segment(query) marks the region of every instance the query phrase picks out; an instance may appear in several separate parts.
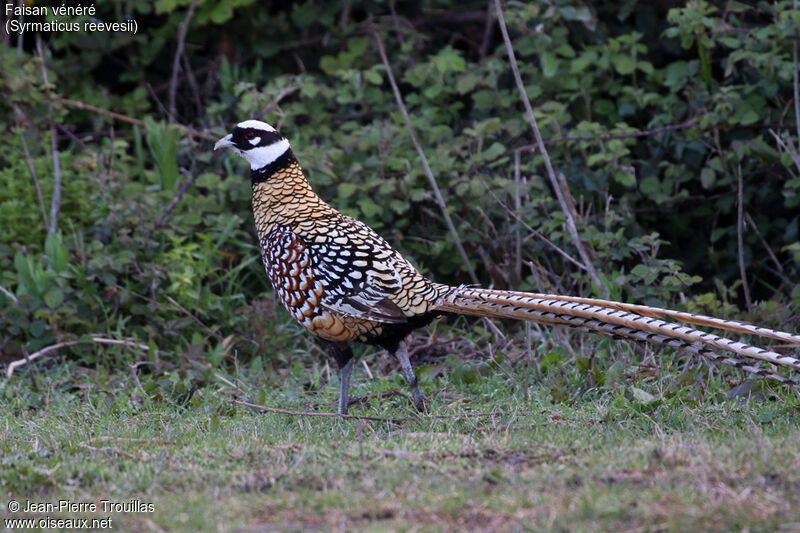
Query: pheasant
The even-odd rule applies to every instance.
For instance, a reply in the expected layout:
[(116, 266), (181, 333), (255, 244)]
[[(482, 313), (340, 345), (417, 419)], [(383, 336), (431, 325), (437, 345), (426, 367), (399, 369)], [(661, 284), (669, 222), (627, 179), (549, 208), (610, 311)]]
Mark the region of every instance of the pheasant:
[(216, 143), (214, 149), (228, 148), (250, 162), (253, 212), (264, 266), (277, 295), (292, 317), (320, 340), (339, 367), (340, 379), (338, 413), (346, 415), (349, 403), (349, 383), (354, 361), (351, 343), (358, 342), (380, 346), (397, 358), (410, 388), (416, 409), (426, 411), (428, 402), (420, 390), (409, 360), (405, 339), (412, 330), (425, 326), (443, 313), (525, 320), (550, 325), (569, 326), (606, 336), (672, 346), (788, 384), (796, 382), (755, 363), (759, 360), (800, 371), (800, 359), (688, 327), (680, 323), (711, 327), (736, 333), (775, 339), (789, 344), (800, 344), (800, 335), (773, 330), (746, 323), (646, 306), (588, 298), (443, 285), (427, 279), (391, 245), (368, 226), (335, 210), (314, 193), (290, 147), (289, 141), (273, 127), (261, 121), (247, 119)]

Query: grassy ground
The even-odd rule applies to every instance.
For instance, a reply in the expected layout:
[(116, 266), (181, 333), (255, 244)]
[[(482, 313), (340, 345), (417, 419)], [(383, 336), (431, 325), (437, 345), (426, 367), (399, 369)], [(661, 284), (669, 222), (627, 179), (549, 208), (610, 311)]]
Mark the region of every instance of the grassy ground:
[[(415, 530), (680, 531), (800, 531), (800, 427), (796, 392), (769, 391), (726, 400), (722, 391), (730, 388), (723, 380), (707, 379), (699, 396), (690, 385), (671, 392), (664, 385), (679, 378), (673, 375), (623, 380), (612, 386), (574, 388), (572, 396), (562, 398), (550, 373), (530, 387), (531, 399), (526, 403), (519, 387), (523, 368), (479, 366), (479, 379), (461, 379), (470, 374), (451, 362), (445, 372), (422, 383), (436, 414), (448, 417), (414, 416), (406, 399), (389, 391), (405, 388), (382, 358), (369, 359), (376, 379), (370, 380), (360, 366), (355, 375), (353, 395), (377, 395), (351, 409), (354, 414), (404, 419), (398, 423), (263, 413), (230, 403), (233, 398), (304, 411), (333, 411), (337, 392), (335, 377), (328, 382), (324, 366), (311, 373), (299, 368), (277, 380), (266, 370), (243, 377), (215, 370), (183, 407), (174, 378), (143, 374), (137, 384), (130, 373), (110, 374), (83, 369), (72, 364), (40, 368), (34, 383), (30, 375), (0, 382), (4, 407), (0, 420), (0, 517), (111, 518), (117, 531)], [(8, 501), (20, 502), (95, 502), (98, 512), (10, 512)], [(102, 512), (101, 501), (153, 503), (153, 512)]]

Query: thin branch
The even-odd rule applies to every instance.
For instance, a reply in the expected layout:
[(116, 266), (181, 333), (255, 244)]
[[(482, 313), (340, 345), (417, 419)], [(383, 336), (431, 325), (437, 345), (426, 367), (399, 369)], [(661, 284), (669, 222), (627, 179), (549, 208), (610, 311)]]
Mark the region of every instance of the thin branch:
[[(517, 213), (521, 210), (521, 185), (520, 162), (520, 150), (514, 150), (514, 208)], [(522, 264), (522, 232), (521, 229), (515, 232), (515, 250), (514, 267), (515, 283), (519, 284), (521, 280)]]
[(120, 442), (134, 444), (148, 444), (169, 445), (174, 443), (171, 441), (160, 439), (153, 439), (133, 438), (109, 436), (100, 436), (89, 439), (88, 443), (92, 444), (108, 442)]
[(90, 111), (94, 113), (125, 122), (136, 125), (144, 125), (144, 121), (140, 119), (131, 117), (82, 102), (57, 96), (54, 100), (60, 103), (83, 110)]
[(509, 417), (512, 413), (504, 412), (484, 412), (466, 413), (454, 415), (417, 415), (413, 417), (399, 418), (384, 418), (368, 416), (344, 414), (325, 412), (317, 412), (295, 411), (277, 408), (273, 408), (229, 398), (228, 402), (262, 411), (293, 416), (323, 417), (329, 418), (353, 419), (401, 424), (413, 419), (437, 419), (435, 420), (470, 418), (495, 417)]
[(524, 398), (526, 402), (531, 402), (529, 387), (532, 362), (531, 335), (531, 326), (529, 321), (525, 321), (524, 327), (526, 339), (526, 367), (523, 384)]
[(0, 284), (0, 293), (2, 293), (7, 297), (13, 301), (14, 303), (18, 303), (18, 300), (16, 296)]
[[(793, 41), (793, 87), (794, 105), (798, 142), (800, 145), (800, 84), (798, 80), (798, 46), (797, 37)], [(797, 0), (793, 0), (793, 10), (797, 12)]]
[(278, 106), (283, 99), (300, 90), (302, 86), (298, 85), (290, 85), (281, 89), (281, 91), (267, 104), (264, 107), (258, 115), (262, 115), (270, 111)]
[(196, 108), (196, 112), (198, 116), (202, 114), (203, 110), (203, 106), (198, 83), (190, 63), (188, 56), (184, 53), (182, 56), (183, 67), (186, 74), (186, 78), (189, 84), (192, 93)]
[(484, 31), (481, 44), (479, 51), (479, 61), (482, 63), (488, 53), (488, 49), (493, 33), (494, 26), (493, 21), (493, 11), (492, 0), (488, 0), (487, 5), (486, 18), (484, 27)]
[[(800, 170), (800, 154), (795, 148), (790, 133), (787, 137), (786, 142), (771, 129), (770, 128), (769, 132), (773, 137), (776, 141), (777, 145), (790, 155), (799, 172)], [(800, 142), (800, 137), (797, 141)]]
[(792, 284), (786, 276), (786, 273), (782, 265), (773, 251), (761, 233), (758, 227), (750, 214), (746, 212), (745, 217), (749, 225), (750, 224), (770, 257), (775, 264), (778, 272), (781, 276), (784, 282), (790, 285)]
[[(93, 105), (78, 101), (57, 96), (52, 99), (60, 103), (83, 110), (88, 111), (117, 120), (136, 125), (145, 125), (143, 120), (118, 113), (98, 107)], [(179, 124), (174, 125), (188, 135), (198, 138), (210, 140), (216, 140), (217, 137), (209, 133), (197, 130), (187, 126)]]
[(40, 186), (29, 150), (21, 127), (18, 122), (17, 127), (26, 160), (27, 166), (35, 187), (38, 201), (42, 215), (45, 228), (49, 228), (49, 224), (43, 197)]
[(48, 116), (50, 131), (51, 150), (53, 162), (54, 181), (48, 230), (51, 233), (55, 233), (58, 228), (58, 221), (61, 205), (61, 188), (62, 178), (60, 164), (60, 158), (57, 146), (58, 139), (53, 115), (52, 96), (50, 88), (40, 34), (36, 33), (36, 44), (42, 78), (47, 96)]
[(402, 47), (405, 43), (400, 26), (397, 13), (395, 7), (395, 0), (389, 0), (389, 7), (390, 11), (395, 32), (396, 32), (398, 41), (399, 41)]
[(176, 94), (178, 82), (178, 73), (180, 69), (180, 60), (183, 53), (187, 31), (195, 10), (198, 4), (199, 0), (193, 0), (188, 9), (186, 17), (179, 27), (177, 38), (177, 46), (173, 61), (172, 74), (169, 92), (169, 111), (170, 117), (174, 120), (176, 113)]
[(61, 342), (41, 349), (23, 359), (15, 361), (9, 364), (6, 375), (9, 380), (12, 377), (15, 369), (25, 365), (36, 359), (53, 351), (66, 347), (89, 342), (93, 342), (103, 344), (109, 344), (122, 345), (137, 348), (144, 351), (149, 350), (149, 346), (132, 341), (126, 340), (111, 339), (100, 337), (94, 337), (89, 341), (81, 340)]
[(523, 225), (526, 229), (551, 247), (564, 258), (582, 270), (586, 271), (586, 266), (576, 260), (550, 240), (543, 234), (529, 225), (516, 213), (506, 204), (496, 196), (496, 195), (488, 186), (484, 181), (484, 185), (491, 196), (518, 222)]
[(749, 284), (747, 278), (744, 257), (744, 253), (743, 232), (744, 228), (743, 203), (743, 177), (740, 163), (738, 166), (737, 179), (737, 235), (738, 251), (739, 267), (743, 288), (746, 303), (751, 320), (753, 316), (753, 308)]
[(459, 253), (473, 283), (478, 284), (478, 280), (447, 209), (447, 207), (423, 150), (416, 137), (413, 127), (398, 86), (393, 75), (382, 40), (378, 34), (373, 33), (394, 95), (403, 117), (411, 139), (419, 155), (425, 173), (433, 190), (435, 198)]
[(182, 312), (207, 331), (219, 341), (223, 341), (224, 339), (221, 335), (202, 322), (202, 321), (189, 311), (170, 296), (165, 294), (165, 297), (170, 303), (178, 308)]
[(247, 407), (261, 411), (294, 416), (320, 417), (364, 420), (400, 424), (409, 420), (409, 418), (385, 418), (325, 412), (316, 412), (294, 411), (277, 408), (273, 408), (234, 399), (229, 399), (230, 403)]
[(574, 202), (569, 194), (569, 189), (562, 190), (546, 149), (541, 133), (539, 129), (519, 71), (512, 45), (504, 19), (500, 0), (495, 0), (495, 4), (498, 22), (506, 47), (511, 68), (533, 132), (536, 139), (538, 148), (544, 162), (548, 177), (564, 213), (568, 232), (572, 238), (587, 272), (595, 285), (597, 290), (604, 298), (608, 298), (608, 292), (606, 288), (601, 282), (592, 262), (578, 234), (574, 218), (575, 209)]
[(157, 219), (154, 225), (148, 233), (148, 236), (152, 234), (155, 229), (159, 228), (169, 214), (189, 188), (195, 183), (197, 176), (193, 174), (188, 180), (181, 185), (171, 201)]
[[(549, 145), (564, 142), (577, 141), (600, 141), (617, 139), (636, 138), (656, 135), (670, 131), (675, 131), (689, 128), (696, 125), (696, 119), (693, 118), (682, 123), (669, 125), (653, 129), (623, 133), (611, 133), (600, 135), (574, 136), (567, 136), (546, 140), (544, 145)], [(535, 148), (537, 144), (532, 144), (517, 148), (522, 150)]]

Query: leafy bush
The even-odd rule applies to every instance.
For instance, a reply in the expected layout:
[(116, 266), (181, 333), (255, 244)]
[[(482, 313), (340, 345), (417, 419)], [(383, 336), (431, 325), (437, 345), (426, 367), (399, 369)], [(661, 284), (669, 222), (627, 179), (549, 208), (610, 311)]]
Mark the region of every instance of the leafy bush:
[[(175, 37), (186, 18), (189, 1), (165, 0), (154, 4), (126, 1), (98, 5), (99, 18), (135, 17), (142, 31), (136, 35), (62, 33), (44, 36), (45, 61), (50, 85), (43, 83), (33, 37), (0, 49), (0, 108), (6, 139), (0, 155), (0, 175), (5, 193), (0, 201), (0, 350), (7, 361), (52, 343), (96, 334), (137, 339), (152, 346), (148, 357), (179, 366), (192, 361), (284, 357), (309, 350), (310, 340), (278, 310), (261, 266), (249, 214), (247, 170), (233, 158), (211, 156), (212, 141), (244, 118), (261, 117), (285, 131), (316, 190), (335, 206), (375, 227), (424, 271), (442, 282), (468, 282), (395, 102), (370, 30), (381, 34), (417, 134), (478, 276), (493, 286), (587, 294), (596, 291), (582, 271), (527, 229), (532, 226), (570, 256), (578, 256), (563, 228), (564, 215), (544, 175), (498, 33), (485, 23), (486, 2), (453, 3), (435, 0), (412, 4), (306, 2), (268, 8), (251, 0), (223, 3), (200, 0), (189, 24), (173, 116), (168, 111)], [(612, 297), (745, 317), (737, 257), (737, 188), (741, 176), (747, 221), (742, 252), (752, 293), (759, 303), (752, 318), (772, 324), (783, 322), (800, 304), (799, 167), (790, 147), (798, 144), (792, 109), (793, 41), (800, 15), (788, 1), (753, 6), (731, 1), (724, 9), (700, 0), (672, 7), (641, 2), (614, 2), (592, 9), (570, 0), (551, 3), (509, 3), (504, 8), (521, 73), (552, 157), (578, 204), (578, 228)], [(52, 190), (51, 115), (63, 180), (59, 232), (49, 235), (29, 169), (37, 176), (47, 217)], [(97, 346), (76, 345), (68, 349), (88, 363), (99, 362)], [(128, 122), (76, 106), (64, 98), (126, 115)], [(126, 349), (109, 347), (116, 361)]]

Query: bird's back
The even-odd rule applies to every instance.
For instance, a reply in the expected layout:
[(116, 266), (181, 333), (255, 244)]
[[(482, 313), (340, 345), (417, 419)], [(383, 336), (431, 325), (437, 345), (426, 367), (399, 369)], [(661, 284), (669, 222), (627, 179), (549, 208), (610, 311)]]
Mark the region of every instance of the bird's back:
[(285, 307), (309, 331), (329, 341), (350, 341), (375, 342), (385, 337), (387, 325), (405, 330), (402, 325), (428, 314), (432, 305), (448, 287), (434, 283), (426, 278), (383, 238), (365, 224), (338, 212), (313, 192), (297, 162), (292, 158), (286, 165), (253, 179), (252, 190), (253, 211), (265, 266), (271, 281)]

